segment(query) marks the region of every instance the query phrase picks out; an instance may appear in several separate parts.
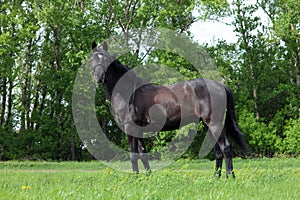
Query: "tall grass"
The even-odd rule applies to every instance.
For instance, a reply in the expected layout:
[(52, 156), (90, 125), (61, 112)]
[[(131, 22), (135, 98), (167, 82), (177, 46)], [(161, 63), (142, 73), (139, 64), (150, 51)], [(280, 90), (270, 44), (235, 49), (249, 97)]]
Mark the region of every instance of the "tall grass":
[(119, 172), (105, 167), (98, 162), (79, 163), (73, 162), (60, 163), (48, 162), (4, 162), (0, 163), (0, 199), (152, 199), (259, 199), (300, 199), (300, 159), (270, 159), (246, 160), (234, 159), (237, 179), (227, 179), (223, 176), (221, 179), (216, 179), (212, 176), (214, 163), (210, 161), (179, 161), (165, 169), (153, 172), (150, 176), (144, 174), (136, 175)]

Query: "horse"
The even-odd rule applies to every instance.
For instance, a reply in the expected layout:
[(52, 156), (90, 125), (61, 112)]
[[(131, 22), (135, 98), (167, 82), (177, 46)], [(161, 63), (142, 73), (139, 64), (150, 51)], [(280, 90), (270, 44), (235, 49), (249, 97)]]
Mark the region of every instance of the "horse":
[[(237, 123), (235, 112), (233, 95), (230, 89), (223, 84), (219, 82), (202, 78), (187, 81), (183, 81), (170, 85), (166, 85), (162, 86), (149, 83), (142, 78), (138, 77), (131, 68), (121, 63), (115, 56), (108, 53), (108, 44), (105, 42), (98, 46), (94, 41), (92, 47), (92, 54), (90, 58), (90, 64), (95, 83), (103, 86), (106, 98), (110, 101), (115, 120), (124, 131), (127, 136), (130, 152), (130, 158), (133, 172), (139, 173), (138, 163), (138, 159), (141, 160), (146, 171), (151, 172), (144, 140), (140, 133), (146, 131), (150, 131), (154, 132), (175, 130), (189, 123), (201, 120), (208, 128), (208, 133), (214, 141), (214, 151), (216, 159), (215, 172), (215, 177), (221, 177), (222, 162), (224, 158), (226, 165), (226, 177), (235, 177), (232, 160), (232, 146), (228, 139), (227, 135), (231, 136), (243, 151), (247, 152), (247, 144), (243, 135)], [(155, 115), (157, 119), (153, 118), (153, 113), (159, 113)], [(153, 109), (156, 105), (158, 109)]]

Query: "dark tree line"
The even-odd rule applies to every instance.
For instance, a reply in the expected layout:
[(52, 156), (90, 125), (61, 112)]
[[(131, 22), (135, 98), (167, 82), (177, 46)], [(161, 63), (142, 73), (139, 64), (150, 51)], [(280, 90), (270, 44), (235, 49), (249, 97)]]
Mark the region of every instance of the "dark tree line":
[[(77, 71), (91, 50), (91, 44), (95, 39), (99, 42), (116, 34), (123, 34), (126, 40), (129, 30), (146, 27), (161, 27), (174, 30), (192, 38), (189, 28), (197, 20), (220, 20), (224, 17), (233, 16), (232, 25), (238, 38), (237, 43), (233, 44), (222, 41), (217, 41), (204, 47), (214, 60), (226, 84), (231, 87), (235, 95), (237, 111), (240, 125), (256, 155), (271, 156), (279, 154), (299, 155), (300, 133), (300, 16), (300, 3), (296, 0), (271, 0), (263, 1), (257, 0), (256, 4), (249, 5), (243, 1), (234, 0), (231, 6), (222, 0), (209, 1), (199, 0), (178, 1), (170, 0), (163, 1), (133, 0), (120, 1), (116, 0), (63, 0), (54, 1), (34, 0), (0, 0), (0, 156), (0, 160), (19, 159), (68, 160), (89, 160), (93, 157), (87, 152), (77, 134), (72, 117), (72, 90)], [(99, 122), (108, 133), (109, 138), (123, 148), (127, 149), (125, 137), (113, 122), (103, 92), (99, 88), (96, 107)], [(186, 62), (167, 52), (156, 51), (149, 54), (150, 61), (175, 67), (189, 79), (201, 76)], [(162, 147), (175, 133), (159, 134), (157, 139), (149, 139), (149, 147), (154, 151)], [(137, 50), (120, 59), (133, 67), (142, 63), (141, 54)], [(200, 129), (199, 135), (185, 157), (197, 158), (198, 148), (205, 132)], [(267, 23), (256, 13), (262, 11), (267, 19)], [(197, 18), (192, 15), (195, 10), (200, 14)]]

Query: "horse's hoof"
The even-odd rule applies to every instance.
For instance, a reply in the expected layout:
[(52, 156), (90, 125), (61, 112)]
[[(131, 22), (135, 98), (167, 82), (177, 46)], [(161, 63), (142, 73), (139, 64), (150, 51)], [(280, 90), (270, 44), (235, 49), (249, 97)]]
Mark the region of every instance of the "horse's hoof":
[(231, 176), (234, 180), (235, 178), (235, 174), (232, 170), (232, 172), (228, 174), (226, 174), (226, 178), (229, 178)]
[(236, 173), (232, 172), (232, 177), (235, 178), (235, 174)]
[(139, 176), (139, 172), (133, 171), (133, 173), (131, 175), (133, 178), (138, 179), (140, 175)]
[(214, 177), (219, 178), (221, 177), (221, 169), (217, 170), (216, 170), (214, 174)]
[(146, 172), (146, 176), (150, 176), (152, 172), (151, 169), (148, 169)]

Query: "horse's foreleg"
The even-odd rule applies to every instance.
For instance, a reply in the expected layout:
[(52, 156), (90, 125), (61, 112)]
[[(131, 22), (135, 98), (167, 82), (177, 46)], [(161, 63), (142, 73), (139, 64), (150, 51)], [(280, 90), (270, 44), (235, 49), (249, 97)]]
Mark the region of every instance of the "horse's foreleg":
[(215, 175), (217, 178), (221, 177), (221, 172), (223, 160), (223, 154), (217, 142), (214, 147), (214, 151), (216, 159), (216, 162)]
[(127, 135), (129, 147), (130, 149), (130, 159), (132, 164), (132, 168), (133, 172), (138, 173), (139, 173), (138, 166), (138, 160), (139, 156), (138, 149), (138, 138), (128, 135)]
[(141, 160), (147, 172), (151, 172), (151, 171), (148, 159), (148, 155), (146, 149), (146, 148), (143, 138), (139, 138), (138, 141), (138, 149), (140, 154)]

